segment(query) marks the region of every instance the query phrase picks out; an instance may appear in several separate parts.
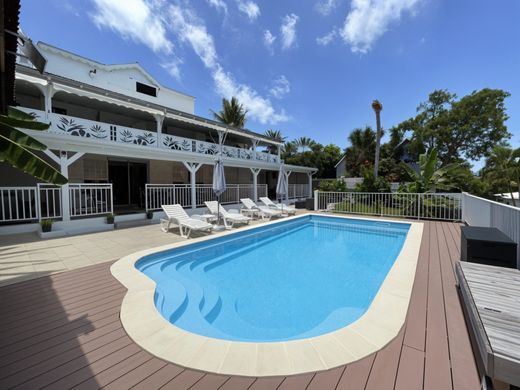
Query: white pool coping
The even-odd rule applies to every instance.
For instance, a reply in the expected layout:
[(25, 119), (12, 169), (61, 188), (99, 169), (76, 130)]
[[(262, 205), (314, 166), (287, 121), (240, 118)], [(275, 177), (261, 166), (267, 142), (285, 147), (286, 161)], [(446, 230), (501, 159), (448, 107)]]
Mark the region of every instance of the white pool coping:
[[(286, 218), (260, 225), (250, 226), (241, 229), (203, 237), (141, 251), (125, 256), (111, 266), (111, 272), (128, 290), (122, 302), (120, 318), (125, 330), (135, 343), (156, 357), (181, 366), (214, 373), (245, 376), (265, 376), (292, 375), (329, 369), (359, 360), (383, 348), (397, 336), (405, 322), (413, 285), (422, 237), (423, 223), (415, 222), (310, 213), (303, 215)], [(154, 303), (155, 282), (135, 268), (135, 263), (145, 256), (159, 252), (213, 239), (309, 216), (309, 215), (324, 216), (335, 218), (381, 221), (410, 224), (409, 231), (399, 254), (368, 309), (359, 319), (345, 327), (323, 335), (304, 339), (279, 342), (252, 342), (232, 341), (207, 337), (189, 332), (174, 325), (161, 316)]]

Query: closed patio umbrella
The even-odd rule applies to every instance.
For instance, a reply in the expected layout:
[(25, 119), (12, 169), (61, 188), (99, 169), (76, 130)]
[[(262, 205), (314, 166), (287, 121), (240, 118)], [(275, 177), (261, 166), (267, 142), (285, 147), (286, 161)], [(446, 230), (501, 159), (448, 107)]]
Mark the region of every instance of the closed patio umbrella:
[(223, 161), (220, 154), (219, 154), (215, 163), (213, 173), (213, 179), (212, 188), (217, 198), (218, 206), (218, 225), (220, 228), (220, 197), (222, 193), (226, 190), (226, 184)]
[(282, 205), (282, 213), (283, 211), (283, 197), (287, 195), (288, 191), (288, 189), (286, 177), (285, 173), (284, 164), (280, 165), (276, 190), (277, 195), (278, 197), (279, 194)]

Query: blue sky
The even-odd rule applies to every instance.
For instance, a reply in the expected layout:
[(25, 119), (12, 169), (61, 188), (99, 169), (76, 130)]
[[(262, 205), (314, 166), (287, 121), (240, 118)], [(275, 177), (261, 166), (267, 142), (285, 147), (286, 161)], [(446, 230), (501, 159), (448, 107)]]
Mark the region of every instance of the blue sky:
[(344, 148), (351, 129), (375, 123), (371, 103), (375, 97), (383, 103), (382, 122), (388, 128), (413, 115), (417, 106), (433, 89), (446, 88), (460, 96), (485, 87), (506, 89), (512, 96), (507, 100), (509, 132), (513, 133), (512, 144), (520, 147), (520, 52), (517, 40), (520, 36), (520, 0), (323, 0), (319, 1), (203, 0), (22, 0), (21, 24), (24, 31), (36, 41), (40, 40), (105, 63), (139, 62), (162, 84), (196, 97), (196, 114), (209, 117), (209, 109), (219, 109), (222, 96), (238, 95), (250, 111), (247, 127), (259, 133), (271, 128), (280, 130), (290, 139), (306, 135), (322, 143), (334, 143)]

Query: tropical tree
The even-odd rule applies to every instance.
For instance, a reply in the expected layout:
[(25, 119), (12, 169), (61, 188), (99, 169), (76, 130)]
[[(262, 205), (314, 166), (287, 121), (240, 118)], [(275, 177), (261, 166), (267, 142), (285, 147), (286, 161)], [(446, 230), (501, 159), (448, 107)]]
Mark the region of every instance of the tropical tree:
[[(269, 129), (264, 132), (264, 135), (272, 139), (277, 142), (284, 143), (286, 139), (279, 130), (275, 130)], [(273, 153), (273, 154), (277, 153), (277, 146), (275, 145), (268, 145), (266, 148), (269, 153)]]
[(34, 177), (49, 183), (60, 185), (67, 183), (67, 179), (58, 171), (46, 162), (33, 153), (33, 151), (43, 151), (47, 149), (45, 145), (28, 135), (17, 129), (28, 129), (38, 131), (42, 131), (49, 128), (49, 124), (34, 121), (34, 117), (22, 111), (9, 107), (6, 115), (0, 115), (0, 162), (5, 162), (14, 167)]
[(345, 149), (346, 170), (350, 176), (358, 177), (362, 176), (363, 168), (367, 166), (373, 166), (376, 146), (376, 133), (368, 126), (363, 129), (361, 128), (357, 128), (352, 131), (348, 138), (350, 146)]
[(240, 104), (236, 97), (232, 97), (231, 100), (224, 98), (222, 100), (222, 109), (218, 112), (211, 110), (215, 119), (220, 122), (229, 125), (240, 128), (244, 128), (245, 127), (247, 111), (241, 103)]
[(503, 90), (486, 88), (472, 93), (457, 100), (457, 96), (445, 90), (437, 90), (432, 92), (426, 102), (421, 103), (418, 107), (416, 116), (404, 121), (396, 126), (395, 133), (403, 136), (410, 132), (410, 148), (412, 153), (417, 155), (433, 148), (437, 149), (439, 160), (444, 164), (452, 163), (464, 159), (477, 160), (486, 156), (493, 146), (510, 137), (505, 123), (508, 118), (505, 109), (505, 99), (511, 95)]
[(294, 142), (299, 152), (304, 152), (310, 150), (315, 143), (311, 138), (307, 137), (301, 137), (297, 139)]
[(519, 194), (520, 192), (520, 148), (514, 150), (508, 145), (500, 144), (493, 147), (486, 163), (486, 171), (487, 177), (499, 181), (504, 181), (512, 200), (512, 205), (516, 207), (516, 202), (513, 193), (513, 182), (516, 182)]
[(294, 155), (297, 153), (297, 148), (294, 142), (292, 141), (288, 142), (285, 142), (282, 148), (282, 157), (285, 159)]
[(401, 163), (410, 183), (406, 187), (407, 191), (413, 193), (435, 192), (437, 190), (451, 190), (455, 188), (453, 181), (453, 177), (457, 175), (460, 170), (459, 164), (450, 164), (439, 168), (438, 151), (434, 148), (430, 150), (430, 151), (419, 156), (418, 170), (417, 171), (407, 164)]

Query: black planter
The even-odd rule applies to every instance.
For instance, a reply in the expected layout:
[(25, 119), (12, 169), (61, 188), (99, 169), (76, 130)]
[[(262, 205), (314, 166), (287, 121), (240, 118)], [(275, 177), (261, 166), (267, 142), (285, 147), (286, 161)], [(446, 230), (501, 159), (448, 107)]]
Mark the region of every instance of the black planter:
[(43, 233), (46, 233), (51, 231), (52, 229), (52, 225), (41, 225), (41, 229)]

